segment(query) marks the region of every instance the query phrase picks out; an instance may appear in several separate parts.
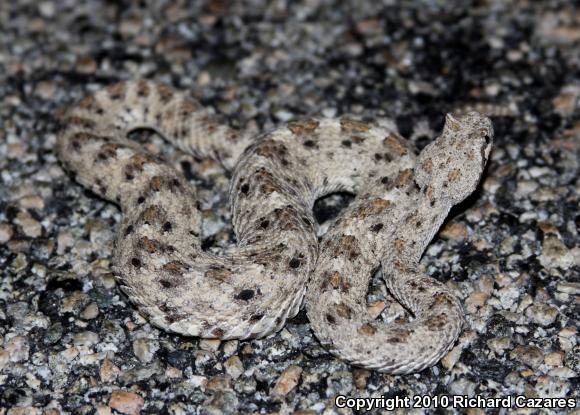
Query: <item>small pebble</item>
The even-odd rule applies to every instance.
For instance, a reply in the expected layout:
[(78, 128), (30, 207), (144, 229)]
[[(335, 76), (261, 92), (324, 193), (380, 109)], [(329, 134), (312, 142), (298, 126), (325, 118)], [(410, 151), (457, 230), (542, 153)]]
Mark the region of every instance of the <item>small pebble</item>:
[(133, 340), (133, 351), (136, 357), (143, 363), (148, 363), (152, 361), (156, 352), (159, 348), (159, 343), (154, 340), (144, 338)]
[(178, 379), (183, 377), (183, 371), (177, 368), (170, 366), (168, 366), (165, 371), (165, 376), (169, 377), (167, 378)]
[(537, 368), (544, 360), (544, 355), (541, 349), (536, 346), (531, 345), (527, 346), (518, 346), (510, 352), (510, 357), (533, 368)]
[(570, 85), (563, 87), (561, 93), (552, 99), (552, 103), (556, 112), (563, 116), (568, 116), (572, 114), (579, 104), (578, 100), (580, 96), (580, 88), (576, 85)]
[(544, 238), (542, 246), (542, 253), (538, 258), (541, 265), (548, 269), (559, 268), (566, 270), (572, 267), (572, 266), (580, 264), (580, 248), (568, 249), (564, 243), (555, 235), (549, 235)]
[(383, 301), (374, 301), (376, 302), (369, 303), (367, 307), (367, 311), (372, 319), (374, 319), (378, 317), (383, 311), (386, 307), (386, 303)]
[(112, 393), (108, 404), (110, 408), (115, 410), (123, 414), (132, 415), (138, 415), (141, 409), (145, 403), (143, 398), (139, 395), (135, 393), (117, 390)]
[(238, 349), (239, 345), (239, 341), (237, 340), (229, 340), (224, 343), (223, 350), (225, 356), (230, 356), (236, 353)]
[(221, 341), (217, 339), (202, 339), (199, 341), (199, 345), (200, 349), (214, 352), (218, 350), (221, 343)]
[(137, 35), (141, 31), (142, 27), (142, 20), (129, 17), (124, 19), (120, 23), (120, 30), (121, 34), (128, 37)]
[(544, 359), (544, 363), (549, 366), (553, 366), (557, 367), (562, 366), (563, 362), (564, 353), (560, 352), (547, 353)]
[(224, 365), (226, 370), (227, 374), (231, 376), (234, 380), (240, 377), (244, 371), (244, 366), (239, 357), (234, 355), (227, 359)]
[(359, 368), (355, 368), (354, 370), (353, 368), (353, 380), (355, 384), (358, 389), (363, 390), (366, 388), (368, 380), (371, 374), (371, 371), (366, 369)]
[(530, 180), (522, 180), (518, 182), (518, 183), (515, 195), (520, 198), (524, 198), (534, 192), (539, 188), (539, 184), (537, 182)]
[(214, 392), (210, 399), (205, 403), (203, 408), (200, 414), (207, 415), (220, 415), (224, 414), (237, 413), (238, 403), (238, 399), (234, 391), (228, 390), (221, 390)]
[(28, 261), (26, 255), (23, 253), (19, 253), (13, 261), (12, 266), (16, 272), (20, 272), (25, 270), (26, 269), (28, 265)]
[(555, 307), (551, 307), (546, 305), (538, 304), (529, 307), (526, 311), (526, 316), (532, 320), (536, 324), (543, 326), (547, 326), (551, 325), (555, 321), (558, 316), (558, 311)]
[(6, 156), (7, 154), (7, 158), (12, 159), (19, 159), (23, 158), (26, 154), (26, 151), (28, 147), (23, 143), (9, 143), (8, 146)]
[(569, 294), (576, 295), (580, 294), (580, 283), (576, 282), (561, 282), (556, 285), (556, 287), (557, 291)]
[(14, 233), (13, 228), (10, 224), (4, 223), (0, 223), (0, 243), (5, 243), (9, 241), (12, 237)]
[(26, 209), (35, 209), (40, 210), (44, 209), (44, 201), (40, 196), (36, 195), (29, 195), (21, 198), (20, 198), (18, 202), (21, 208)]
[(275, 384), (270, 393), (271, 396), (280, 397), (285, 396), (297, 386), (301, 376), (303, 369), (298, 366), (292, 365), (285, 369), (277, 380)]
[(22, 232), (27, 236), (33, 238), (39, 238), (42, 234), (42, 225), (27, 212), (19, 212), (16, 217), (15, 222), (22, 228)]
[(576, 372), (569, 368), (565, 367), (559, 367), (557, 368), (552, 369), (547, 373), (551, 376), (555, 377), (568, 379), (573, 378), (577, 376)]
[(79, 73), (86, 74), (91, 74), (95, 72), (97, 68), (97, 64), (95, 60), (91, 57), (87, 56), (83, 56), (85, 57), (81, 57), (77, 60), (76, 69)]
[(121, 372), (119, 368), (115, 365), (106, 357), (103, 361), (99, 370), (99, 375), (102, 382), (106, 383), (110, 383), (114, 382), (117, 377)]
[(56, 12), (56, 10), (55, 3), (51, 1), (43, 1), (39, 2), (38, 7), (39, 11), (43, 17), (50, 18), (48, 19), (53, 18)]
[(441, 362), (442, 366), (449, 370), (449, 371), (453, 369), (459, 360), (464, 349), (469, 347), (472, 344), (476, 337), (475, 331), (471, 330), (467, 330), (462, 334), (454, 347), (442, 358)]
[(97, 317), (99, 313), (99, 309), (97, 304), (94, 302), (92, 302), (81, 312), (80, 317), (85, 320), (89, 320), (93, 319)]
[(29, 357), (29, 344), (27, 338), (20, 336), (15, 336), (8, 340), (5, 345), (4, 350), (9, 354), (10, 358), (10, 362), (20, 362), (27, 361)]
[(53, 97), (56, 91), (56, 83), (52, 81), (48, 81), (47, 80), (39, 82), (36, 86), (35, 93), (40, 97), (47, 100)]
[(57, 237), (57, 253), (60, 255), (64, 254), (65, 250), (70, 247), (74, 245), (75, 240), (73, 236), (70, 232), (66, 231), (60, 231)]
[(208, 379), (206, 385), (206, 389), (215, 391), (222, 390), (231, 389), (231, 384), (232, 378), (228, 375), (218, 375)]
[(492, 351), (498, 355), (503, 355), (506, 350), (511, 348), (511, 338), (506, 336), (501, 336), (503, 337), (494, 338), (487, 341), (487, 345)]
[(475, 313), (477, 309), (483, 307), (488, 297), (488, 294), (478, 291), (480, 292), (475, 292), (469, 295), (469, 296), (465, 301), (465, 305), (467, 313)]
[(75, 334), (73, 338), (73, 343), (77, 346), (85, 346), (89, 347), (94, 345), (99, 342), (99, 337), (97, 333), (90, 331), (86, 331), (79, 333)]
[(0, 348), (0, 370), (1, 370), (9, 364), (10, 360), (10, 353), (7, 351)]
[(103, 405), (97, 405), (96, 410), (96, 415), (110, 415), (112, 414), (111, 409), (110, 407)]
[(249, 342), (245, 344), (244, 344), (242, 348), (242, 354), (246, 355), (250, 355), (254, 353), (254, 351), (250, 343)]
[[(89, 296), (81, 291), (75, 291), (69, 295), (62, 300), (62, 312), (66, 312), (77, 313), (89, 302)], [(62, 278), (61, 281), (65, 281), (70, 279), (70, 281), (74, 281), (71, 274), (65, 276), (66, 278)], [(69, 276), (72, 278), (68, 278)]]
[(468, 230), (464, 224), (456, 222), (448, 222), (439, 232), (439, 236), (445, 239), (456, 241), (462, 240), (468, 238)]
[(478, 290), (485, 293), (489, 295), (493, 292), (494, 286), (494, 280), (493, 276), (486, 274), (480, 276), (476, 283), (477, 285)]

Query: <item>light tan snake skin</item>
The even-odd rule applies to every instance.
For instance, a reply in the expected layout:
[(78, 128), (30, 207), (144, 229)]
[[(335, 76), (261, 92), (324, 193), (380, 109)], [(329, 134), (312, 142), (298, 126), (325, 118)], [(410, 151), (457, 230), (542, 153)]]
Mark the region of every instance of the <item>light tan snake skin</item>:
[[(474, 111), (458, 119), (448, 115), (443, 133), (417, 157), (407, 142), (392, 129), (351, 119), (310, 119), (291, 123), (256, 138), (218, 123), (214, 116), (193, 100), (168, 87), (148, 81), (123, 82), (93, 94), (68, 110), (62, 121), (57, 150), (61, 162), (79, 183), (120, 206), (124, 215), (116, 241), (114, 268), (123, 289), (150, 323), (169, 331), (192, 336), (224, 339), (262, 337), (281, 329), (287, 319), (297, 315), (306, 292), (306, 309), (315, 334), (330, 351), (353, 364), (392, 373), (410, 373), (436, 363), (449, 350), (461, 330), (463, 311), (458, 301), (445, 286), (417, 271), (419, 258), (453, 206), (474, 191), (491, 150), (493, 132), (490, 120)], [(226, 168), (233, 169), (230, 191), (232, 219), (238, 244), (220, 257), (200, 249), (201, 215), (195, 189), (177, 171), (126, 137), (136, 128), (153, 128), (183, 151), (220, 160)], [(369, 319), (365, 299), (370, 276), (380, 265), (391, 294), (414, 314), (415, 319), (405, 324), (386, 325)], [(316, 199), (339, 190), (358, 195), (319, 242), (312, 208)]]

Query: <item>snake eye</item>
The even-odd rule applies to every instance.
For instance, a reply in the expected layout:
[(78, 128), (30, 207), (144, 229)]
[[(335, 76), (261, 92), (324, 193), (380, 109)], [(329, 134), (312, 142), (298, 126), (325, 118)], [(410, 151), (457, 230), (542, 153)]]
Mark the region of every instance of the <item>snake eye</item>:
[(486, 143), (486, 144), (490, 144), (490, 136), (488, 134), (484, 134), (484, 137), (483, 137)]

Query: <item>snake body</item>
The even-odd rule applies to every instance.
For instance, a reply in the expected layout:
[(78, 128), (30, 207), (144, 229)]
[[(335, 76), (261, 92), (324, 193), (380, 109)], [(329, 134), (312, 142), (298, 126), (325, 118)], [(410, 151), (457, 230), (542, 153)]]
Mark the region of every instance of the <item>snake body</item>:
[[(61, 119), (62, 127), (57, 140), (57, 153), (63, 165), (79, 183), (120, 206), (123, 216), (117, 236), (113, 265), (122, 289), (151, 323), (167, 331), (206, 338), (241, 339), (264, 336), (279, 330), (287, 319), (296, 315), (307, 292), (306, 309), (316, 335), (332, 352), (353, 364), (394, 373), (408, 373), (432, 365), (450, 348), (460, 331), (463, 312), (457, 300), (443, 285), (416, 272), (418, 260), (452, 206), (474, 191), (489, 154), (493, 133), (489, 119), (473, 112), (460, 119), (448, 116), (443, 134), (423, 151), (418, 159), (406, 141), (392, 128), (347, 118), (298, 120), (257, 137), (219, 123), (212, 113), (184, 94), (157, 83), (143, 80), (120, 83), (94, 93), (69, 109)], [(183, 151), (218, 160), (228, 169), (233, 169), (229, 195), (237, 244), (220, 256), (202, 250), (200, 237), (201, 215), (196, 190), (179, 172), (128, 138), (130, 132), (139, 128), (152, 128)], [(387, 286), (395, 297), (416, 315), (413, 322), (395, 327), (380, 325), (367, 317), (364, 298), (371, 272), (382, 265)], [(319, 242), (312, 208), (316, 199), (341, 190), (359, 195)]]

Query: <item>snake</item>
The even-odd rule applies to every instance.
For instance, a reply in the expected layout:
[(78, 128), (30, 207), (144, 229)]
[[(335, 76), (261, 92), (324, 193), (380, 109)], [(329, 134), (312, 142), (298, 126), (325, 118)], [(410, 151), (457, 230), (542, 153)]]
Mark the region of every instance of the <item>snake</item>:
[[(121, 289), (149, 323), (169, 332), (202, 338), (237, 339), (261, 338), (279, 331), (304, 305), (315, 335), (330, 352), (353, 365), (395, 374), (413, 373), (435, 364), (452, 347), (462, 328), (464, 314), (460, 302), (448, 287), (418, 271), (418, 260), (452, 208), (476, 189), (492, 148), (493, 128), (489, 118), (474, 111), (458, 117), (447, 114), (442, 134), (417, 155), (411, 143), (404, 139), (393, 125), (345, 117), (332, 118), (314, 117), (289, 122), (270, 131), (258, 134), (222, 123), (216, 114), (188, 95), (162, 83), (146, 80), (121, 81), (88, 95), (59, 115), (56, 152), (62, 166), (76, 182), (119, 207), (123, 215), (115, 237), (112, 267)], [(217, 255), (202, 247), (202, 207), (199, 192), (178, 170), (130, 137), (137, 129), (151, 129), (183, 152), (218, 161), (230, 175), (229, 199), (236, 242)], [(368, 315), (365, 299), (370, 276), (381, 267), (388, 291), (415, 317), (406, 323), (382, 323)], [(316, 201), (337, 191), (357, 195), (321, 237), (312, 209)]]

